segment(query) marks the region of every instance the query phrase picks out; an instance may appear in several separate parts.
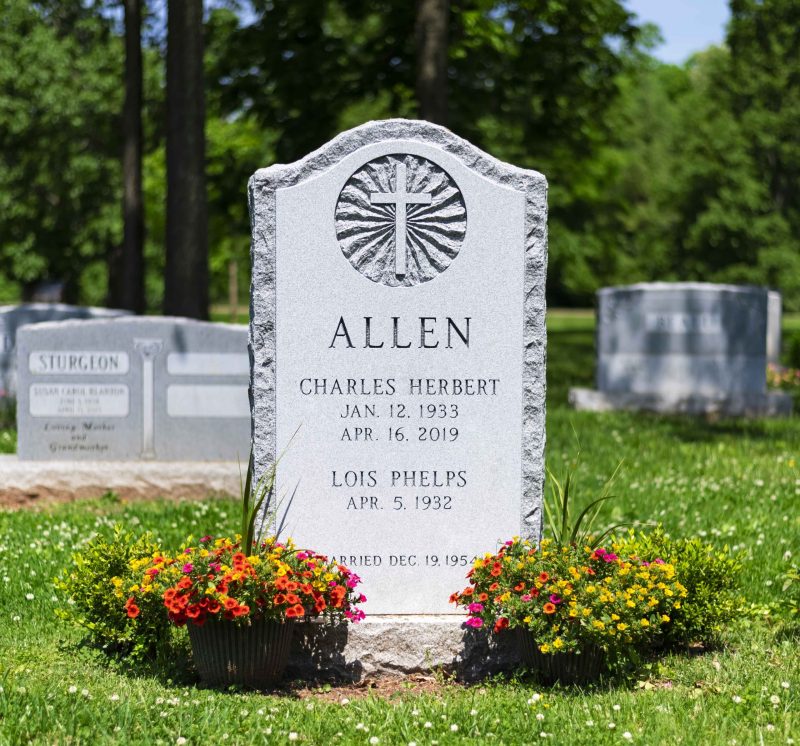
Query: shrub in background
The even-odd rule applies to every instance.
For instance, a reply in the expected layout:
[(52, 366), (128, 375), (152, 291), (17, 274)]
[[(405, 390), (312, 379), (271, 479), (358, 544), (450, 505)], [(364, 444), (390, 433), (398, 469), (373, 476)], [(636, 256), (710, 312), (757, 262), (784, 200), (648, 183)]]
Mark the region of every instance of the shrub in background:
[(169, 624), (160, 598), (148, 599), (133, 619), (125, 605), (129, 589), (139, 578), (135, 577), (133, 566), (137, 561), (157, 555), (159, 550), (149, 534), (137, 537), (116, 525), (111, 541), (100, 535), (90, 540), (81, 551), (73, 555), (73, 565), (55, 580), (55, 586), (64, 596), (65, 606), (57, 611), (60, 617), (73, 622), (87, 630), (90, 641), (110, 655), (129, 656), (135, 659), (154, 658), (165, 648), (170, 638)]
[(647, 562), (664, 561), (674, 566), (677, 578), (688, 592), (680, 608), (673, 611), (671, 624), (664, 629), (664, 640), (668, 645), (683, 646), (698, 642), (707, 646), (718, 643), (726, 624), (736, 618), (744, 602), (739, 590), (742, 565), (738, 556), (732, 555), (726, 545), (722, 550), (698, 538), (672, 539), (660, 525), (653, 530), (646, 532), (632, 530), (624, 537), (615, 541), (613, 545), (615, 552)]

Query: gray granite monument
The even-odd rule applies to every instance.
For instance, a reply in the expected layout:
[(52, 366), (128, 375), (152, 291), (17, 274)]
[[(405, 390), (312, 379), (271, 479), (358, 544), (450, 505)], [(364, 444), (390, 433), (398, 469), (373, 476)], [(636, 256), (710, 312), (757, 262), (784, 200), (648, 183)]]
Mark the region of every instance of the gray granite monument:
[(765, 288), (698, 283), (643, 283), (631, 286), (604, 288), (598, 291), (597, 328), (597, 390), (573, 389), (570, 393), (570, 402), (579, 409), (640, 409), (653, 411), (756, 416), (786, 413), (791, 407), (790, 397), (766, 393), (768, 294)]
[(17, 411), (19, 456), (21, 460), (130, 460), (197, 461), (236, 460), (246, 463), (249, 451), (250, 411), (248, 395), (249, 369), (246, 327), (165, 317), (130, 317), (112, 319), (43, 323), (21, 328), (17, 337), (19, 390)]
[(0, 388), (3, 396), (14, 398), (16, 394), (16, 337), (18, 329), (29, 324), (70, 319), (112, 318), (120, 316), (129, 315), (128, 311), (94, 307), (86, 307), (55, 303), (30, 303), (0, 307)]
[(774, 291), (768, 291), (768, 298), (767, 341), (767, 363), (779, 366), (782, 348), (782, 296), (780, 292)]
[(389, 643), (384, 664), (406, 670), (433, 654), (433, 666), (452, 653), (460, 619), (447, 598), (463, 585), (473, 557), (515, 534), (539, 538), (542, 515), (545, 383), (546, 178), (500, 162), (444, 129), (424, 122), (393, 120), (370, 123), (344, 133), (299, 162), (262, 169), (251, 178), (252, 260), (251, 336), (254, 457), (258, 475), (282, 452), (278, 473), (279, 494), (295, 493), (286, 514), (286, 534), (356, 569), (368, 600), (364, 607), (373, 625), (350, 633), (385, 638), (395, 614), (411, 615), (396, 634), (420, 636), (405, 658)]

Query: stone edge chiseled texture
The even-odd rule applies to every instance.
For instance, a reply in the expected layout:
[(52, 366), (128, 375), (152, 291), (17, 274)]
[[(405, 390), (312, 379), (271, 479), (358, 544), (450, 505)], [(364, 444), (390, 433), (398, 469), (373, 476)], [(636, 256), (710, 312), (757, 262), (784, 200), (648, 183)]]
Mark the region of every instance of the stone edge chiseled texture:
[[(250, 332), (252, 437), (255, 475), (259, 478), (273, 462), (276, 454), (275, 429), (276, 406), (275, 391), (276, 340), (275, 335), (276, 294), (276, 190), (296, 185), (333, 167), (343, 158), (367, 145), (398, 139), (417, 141), (440, 148), (480, 175), (496, 183), (526, 194), (524, 305), (523, 360), (522, 467), (521, 534), (538, 541), (542, 524), (542, 495), (544, 478), (546, 322), (545, 285), (547, 257), (547, 183), (544, 175), (503, 163), (442, 127), (422, 121), (394, 119), (368, 123), (343, 133), (298, 162), (258, 170), (250, 179), (248, 189), (252, 237), (251, 258)], [(257, 429), (255, 422), (266, 423)]]

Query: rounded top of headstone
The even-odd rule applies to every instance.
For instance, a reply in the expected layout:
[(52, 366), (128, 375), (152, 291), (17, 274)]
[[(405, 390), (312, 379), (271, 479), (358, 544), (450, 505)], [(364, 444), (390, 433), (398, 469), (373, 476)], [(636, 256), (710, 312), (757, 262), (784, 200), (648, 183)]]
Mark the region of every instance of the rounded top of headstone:
[(22, 303), (20, 304), (12, 304), (0, 306), (0, 313), (17, 312), (50, 313), (54, 314), (65, 313), (83, 313), (90, 314), (94, 316), (118, 316), (131, 314), (131, 312), (123, 309), (115, 309), (103, 307), (85, 306), (77, 306), (69, 304), (57, 303)]
[(327, 143), (298, 161), (288, 164), (278, 164), (257, 170), (250, 180), (251, 189), (260, 182), (275, 181), (293, 183), (315, 175), (359, 149), (368, 145), (395, 140), (412, 140), (439, 147), (465, 163), (469, 168), (494, 181), (525, 192), (538, 187), (546, 190), (546, 178), (539, 172), (522, 168), (500, 161), (444, 127), (422, 120), (389, 119), (372, 121), (341, 133)]
[(751, 285), (740, 285), (697, 282), (643, 282), (629, 285), (613, 286), (601, 288), (597, 292), (598, 297), (620, 293), (640, 292), (645, 293), (674, 292), (729, 292), (752, 294), (761, 294), (767, 292), (767, 288)]
[(130, 315), (105, 318), (69, 319), (58, 321), (47, 321), (24, 327), (20, 330), (39, 332), (51, 330), (104, 328), (133, 326), (140, 327), (162, 328), (166, 326), (200, 329), (206, 328), (211, 329), (229, 329), (246, 333), (248, 329), (247, 325), (204, 321), (182, 317), (162, 316), (140, 316)]

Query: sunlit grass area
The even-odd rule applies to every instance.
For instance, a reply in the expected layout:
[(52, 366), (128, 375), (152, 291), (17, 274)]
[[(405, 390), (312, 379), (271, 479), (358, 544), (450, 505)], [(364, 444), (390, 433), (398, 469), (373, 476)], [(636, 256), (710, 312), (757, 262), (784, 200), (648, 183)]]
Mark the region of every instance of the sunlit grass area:
[[(549, 322), (547, 460), (555, 471), (563, 470), (581, 446), (578, 495), (594, 495), (621, 459), (625, 462), (600, 522), (661, 523), (675, 536), (698, 536), (743, 553), (745, 609), (727, 632), (724, 647), (699, 654), (673, 654), (641, 670), (633, 679), (609, 681), (589, 690), (542, 689), (529, 679), (513, 677), (464, 686), (441, 677), (435, 691), (418, 692), (413, 680), (387, 698), (322, 687), (301, 699), (291, 687), (277, 693), (220, 692), (200, 687), (192, 670), (178, 660), (148, 670), (110, 662), (102, 652), (81, 644), (82, 634), (54, 616), (59, 601), (51, 581), (69, 562), (71, 554), (96, 533), (111, 535), (115, 522), (135, 531), (151, 531), (162, 544), (175, 547), (185, 536), (236, 531), (236, 506), (232, 501), (126, 503), (110, 497), (35, 510), (0, 513), (0, 744), (107, 743), (159, 744), (232, 743), (380, 744), (533, 743), (548, 739), (561, 744), (791, 744), (800, 738), (800, 655), (796, 633), (778, 623), (783, 574), (800, 551), (800, 419), (716, 422), (642, 415), (577, 413), (565, 407), (568, 386), (593, 384), (593, 323), (591, 314), (553, 314)], [(800, 333), (800, 324), (793, 317), (786, 331)]]

